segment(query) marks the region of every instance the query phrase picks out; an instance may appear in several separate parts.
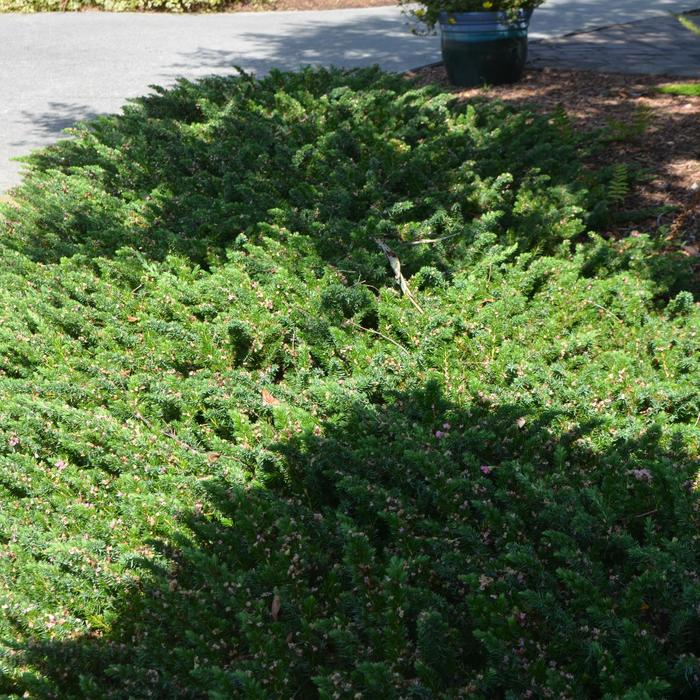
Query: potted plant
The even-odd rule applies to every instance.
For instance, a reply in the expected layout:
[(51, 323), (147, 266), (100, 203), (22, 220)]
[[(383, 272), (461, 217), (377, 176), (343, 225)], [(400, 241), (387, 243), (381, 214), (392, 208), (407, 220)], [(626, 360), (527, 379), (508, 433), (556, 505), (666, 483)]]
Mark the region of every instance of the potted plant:
[[(411, 7), (408, 12), (431, 32), (437, 24), (440, 28), (443, 60), (450, 81), (453, 85), (468, 87), (486, 84), (493, 85), (516, 82), (522, 75), (527, 55), (527, 33), (532, 11), (545, 0), (421, 0), (420, 7)], [(402, 4), (407, 0), (399, 0)]]

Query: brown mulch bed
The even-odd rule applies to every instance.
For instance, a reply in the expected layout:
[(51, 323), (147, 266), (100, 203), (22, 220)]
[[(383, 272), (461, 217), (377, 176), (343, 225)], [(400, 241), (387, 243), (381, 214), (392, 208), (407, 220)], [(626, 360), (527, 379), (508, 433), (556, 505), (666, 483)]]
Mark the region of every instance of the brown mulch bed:
[[(700, 97), (668, 95), (656, 91), (659, 86), (680, 80), (654, 76), (607, 74), (582, 71), (544, 69), (528, 71), (520, 83), (500, 87), (468, 89), (449, 88), (466, 99), (477, 97), (495, 98), (512, 105), (527, 106), (541, 112), (550, 113), (562, 105), (576, 129), (591, 131), (610, 124), (618, 131), (635, 122), (647, 122), (646, 128), (637, 135), (611, 142), (605, 152), (593, 157), (591, 165), (625, 163), (649, 175), (643, 182), (638, 183), (622, 205), (624, 212), (651, 210), (647, 216), (638, 215), (633, 224), (621, 225), (613, 233), (629, 233), (636, 229), (651, 232), (664, 225), (669, 226), (669, 233), (682, 239), (689, 254), (700, 254)], [(436, 82), (448, 86), (443, 65), (427, 66), (412, 73), (422, 83)], [(664, 206), (674, 209), (663, 214)]]
[[(232, 4), (216, 11), (227, 13), (250, 12), (285, 11), (329, 10), (362, 8), (391, 6), (396, 5), (389, 0), (244, 0), (238, 1), (232, 0)], [(103, 8), (87, 5), (80, 8), (79, 12), (103, 12)]]

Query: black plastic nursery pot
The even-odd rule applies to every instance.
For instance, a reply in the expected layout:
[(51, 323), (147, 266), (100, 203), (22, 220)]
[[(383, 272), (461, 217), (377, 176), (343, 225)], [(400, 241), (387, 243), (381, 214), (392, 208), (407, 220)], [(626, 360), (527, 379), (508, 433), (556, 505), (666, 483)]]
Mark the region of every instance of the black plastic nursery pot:
[(517, 82), (522, 76), (527, 56), (528, 29), (531, 11), (520, 10), (514, 17), (502, 12), (441, 13), (439, 17), (443, 61), (451, 84), (462, 87), (471, 87), (483, 85), (496, 85)]

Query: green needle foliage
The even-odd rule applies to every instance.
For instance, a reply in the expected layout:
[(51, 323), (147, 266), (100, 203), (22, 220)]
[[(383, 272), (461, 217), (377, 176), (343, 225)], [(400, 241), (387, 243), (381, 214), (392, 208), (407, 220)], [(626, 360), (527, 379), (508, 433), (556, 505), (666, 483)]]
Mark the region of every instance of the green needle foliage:
[[(488, 103), (458, 103), (453, 97), (377, 71), (308, 71), (256, 80), (245, 75), (186, 83), (133, 102), (122, 113), (81, 126), (74, 138), (29, 157), (27, 177), (3, 211), (0, 279), (0, 692), (8, 697), (67, 698), (694, 698), (700, 694), (698, 500), (700, 319), (687, 260), (643, 235), (614, 243), (587, 232), (589, 215), (608, 188), (581, 174), (578, 138), (554, 121)], [(392, 247), (422, 313), (399, 291), (377, 239)]]

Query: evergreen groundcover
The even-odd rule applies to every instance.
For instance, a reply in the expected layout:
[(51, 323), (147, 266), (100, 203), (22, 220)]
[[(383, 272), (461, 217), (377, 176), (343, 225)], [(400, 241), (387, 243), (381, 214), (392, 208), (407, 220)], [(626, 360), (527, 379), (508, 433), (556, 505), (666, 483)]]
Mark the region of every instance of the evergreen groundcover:
[[(546, 118), (488, 103), (469, 102), (372, 70), (215, 78), (162, 90), (79, 129), (74, 138), (31, 156), (27, 176), (3, 210), (0, 245), (0, 690), (7, 698), (626, 698), (697, 698), (700, 694), (700, 593), (698, 531), (700, 317), (689, 263), (665, 242), (639, 234), (615, 243), (590, 232), (606, 218), (609, 175), (581, 168), (582, 143), (561, 114)], [(415, 301), (400, 293), (378, 240), (398, 256)]]

